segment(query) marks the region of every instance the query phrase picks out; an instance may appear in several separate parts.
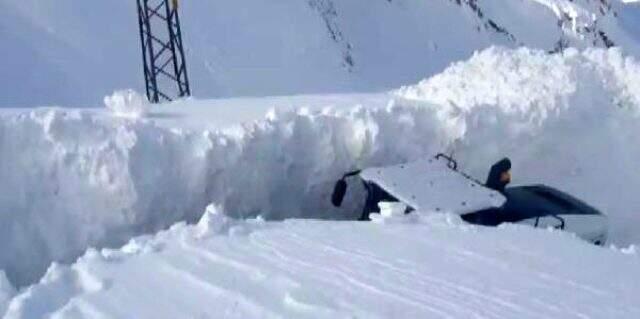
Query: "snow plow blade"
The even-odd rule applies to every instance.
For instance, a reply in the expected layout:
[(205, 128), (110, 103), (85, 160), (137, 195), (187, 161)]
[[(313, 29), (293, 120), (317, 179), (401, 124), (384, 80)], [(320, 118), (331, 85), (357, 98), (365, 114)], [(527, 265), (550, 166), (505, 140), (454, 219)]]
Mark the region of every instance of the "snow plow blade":
[(452, 160), (443, 156), (419, 160), (413, 162), (391, 166), (364, 169), (359, 175), (364, 181), (375, 184), (402, 202), (418, 211), (429, 212), (447, 212), (461, 215), (471, 212), (491, 208), (500, 207), (505, 203), (506, 199), (501, 193), (487, 188), (481, 184), (458, 171), (456, 166), (452, 164)]

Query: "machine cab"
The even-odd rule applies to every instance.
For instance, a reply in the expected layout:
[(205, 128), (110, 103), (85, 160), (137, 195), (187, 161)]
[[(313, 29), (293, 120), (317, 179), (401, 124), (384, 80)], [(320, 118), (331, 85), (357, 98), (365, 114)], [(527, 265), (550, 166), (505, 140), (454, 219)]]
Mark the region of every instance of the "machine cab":
[(572, 232), (584, 239), (598, 245), (604, 245), (607, 235), (607, 219), (605, 215), (577, 198), (551, 187), (543, 185), (520, 186), (507, 188), (501, 193), (486, 187), (481, 183), (458, 170), (456, 162), (449, 157), (440, 154), (434, 158), (425, 159), (403, 164), (384, 167), (374, 167), (346, 174), (336, 184), (332, 198), (333, 205), (340, 207), (347, 188), (346, 179), (360, 180), (366, 191), (366, 197), (364, 201), (360, 220), (369, 220), (369, 215), (380, 211), (378, 203), (383, 202), (400, 202), (406, 205), (406, 213), (415, 210), (423, 212), (446, 212), (460, 215), (463, 220), (469, 223), (487, 226), (496, 226), (505, 222), (527, 224), (534, 227), (547, 228), (551, 227)]
[(347, 187), (346, 179), (352, 179), (360, 180), (367, 192), (361, 219), (366, 221), (370, 213), (378, 212), (378, 202), (403, 202), (407, 207), (407, 211), (418, 210), (424, 212), (448, 212), (460, 215), (485, 209), (502, 206), (506, 200), (504, 196), (498, 192), (485, 187), (480, 183), (458, 172), (456, 164), (443, 156), (420, 160), (404, 164), (384, 167), (374, 167), (346, 174), (336, 185), (332, 199), (334, 205), (339, 207)]

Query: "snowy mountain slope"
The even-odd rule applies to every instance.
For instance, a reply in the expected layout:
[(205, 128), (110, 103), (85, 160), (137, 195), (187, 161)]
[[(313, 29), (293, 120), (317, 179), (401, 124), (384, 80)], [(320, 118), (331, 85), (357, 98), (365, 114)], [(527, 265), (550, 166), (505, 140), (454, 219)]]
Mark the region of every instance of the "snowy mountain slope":
[[(640, 172), (637, 168), (640, 100), (638, 61), (615, 50), (568, 51), (554, 56), (540, 51), (491, 48), (422, 83), (389, 94), (363, 95), (198, 101), (188, 100), (151, 109), (147, 119), (119, 119), (103, 111), (57, 110), (46, 109), (8, 114), (0, 117), (0, 153), (7, 154), (0, 163), (0, 187), (6, 191), (0, 193), (0, 267), (14, 286), (24, 286), (38, 280), (52, 261), (71, 262), (89, 247), (118, 247), (136, 235), (156, 232), (180, 221), (196, 222), (205, 206), (213, 201), (223, 206), (235, 218), (259, 216), (272, 220), (289, 218), (354, 219), (360, 214), (357, 192), (349, 192), (345, 209), (335, 210), (328, 200), (335, 180), (346, 171), (369, 166), (395, 164), (445, 151), (453, 153), (463, 168), (477, 178), (483, 180), (491, 163), (506, 155), (514, 160), (514, 183), (546, 183), (574, 193), (610, 215), (611, 242), (622, 246), (640, 242), (637, 229), (640, 207), (636, 190), (640, 188)], [(231, 110), (244, 114), (243, 107), (254, 110), (261, 119), (244, 123), (222, 123), (221, 114)], [(259, 111), (280, 105), (285, 108), (264, 114)], [(218, 127), (206, 126), (207, 118), (212, 118)], [(246, 122), (249, 114), (231, 118)], [(207, 113), (207, 106), (217, 107)]]
[[(451, 62), (468, 58), (474, 51), (495, 44), (514, 46), (524, 45), (553, 51), (559, 44), (583, 47), (606, 45), (603, 36), (631, 53), (640, 53), (637, 34), (629, 32), (638, 23), (627, 18), (621, 23), (617, 13), (627, 11), (618, 1), (582, 0), (513, 0), (491, 1), (461, 0), (398, 0), (346, 1), (320, 0), (267, 2), (252, 0), (248, 1), (185, 1), (181, 4), (189, 67), (196, 96), (243, 96), (364, 91), (388, 89), (411, 83), (441, 71)], [(97, 106), (104, 95), (115, 89), (131, 87), (142, 89), (142, 81), (135, 1), (27, 0), (1, 0), (0, 5), (0, 42), (6, 44), (0, 67), (7, 79), (0, 89), (0, 106), (7, 107), (44, 105)]]
[(628, 3), (623, 5), (619, 11), (619, 19), (618, 19), (620, 27), (627, 33), (631, 35), (636, 34), (634, 35), (640, 34), (640, 27), (636, 21), (640, 21), (640, 2), (636, 1), (634, 2), (628, 1)]
[(630, 249), (624, 253), (591, 245), (563, 233), (510, 225), (496, 229), (462, 225), (457, 217), (438, 215), (429, 217), (407, 216), (378, 223), (315, 221), (264, 222), (259, 220), (233, 221), (223, 216), (219, 210), (211, 208), (197, 226), (177, 225), (157, 236), (136, 238), (119, 250), (90, 250), (72, 266), (53, 265), (40, 283), (23, 291), (12, 300), (4, 318), (222, 318), (559, 318), (637, 318), (640, 314), (637, 297), (640, 292), (636, 283), (640, 278), (640, 257)]
[(0, 94), (0, 107), (53, 105), (58, 103), (68, 106), (85, 106), (89, 102), (96, 104), (100, 101), (98, 92), (108, 92), (116, 88), (130, 87), (139, 81), (137, 76), (141, 69), (141, 62), (133, 58), (140, 56), (139, 50), (129, 37), (137, 20), (134, 5), (135, 1), (80, 1), (0, 0), (0, 39), (3, 44), (3, 58), (0, 64), (4, 80)]

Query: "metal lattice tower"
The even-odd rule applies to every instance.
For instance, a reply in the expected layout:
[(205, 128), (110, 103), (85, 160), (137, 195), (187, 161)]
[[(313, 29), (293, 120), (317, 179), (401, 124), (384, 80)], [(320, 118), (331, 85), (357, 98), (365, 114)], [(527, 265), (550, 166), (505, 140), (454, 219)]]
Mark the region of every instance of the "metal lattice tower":
[(153, 103), (157, 103), (161, 101), (171, 101), (175, 96), (175, 86), (177, 86), (177, 97), (191, 96), (191, 92), (187, 72), (178, 11), (178, 0), (137, 0), (140, 34), (142, 48), (147, 98)]

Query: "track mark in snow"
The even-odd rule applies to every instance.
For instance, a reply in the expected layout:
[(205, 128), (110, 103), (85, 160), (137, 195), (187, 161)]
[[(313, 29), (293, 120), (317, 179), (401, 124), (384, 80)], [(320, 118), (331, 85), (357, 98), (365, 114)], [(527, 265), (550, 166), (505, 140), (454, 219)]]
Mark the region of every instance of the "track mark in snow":
[(557, 285), (559, 283), (569, 286), (568, 289), (572, 290), (579, 289), (600, 297), (607, 296), (612, 296), (611, 294), (602, 290), (594, 288), (590, 286), (578, 283), (572, 280), (558, 277), (554, 275), (547, 273), (538, 273), (538, 278), (551, 284)]
[[(435, 293), (443, 295), (440, 299), (433, 294), (429, 294), (429, 300), (420, 300), (425, 295), (413, 295), (417, 302), (426, 302), (446, 304), (452, 309), (456, 309), (462, 304), (475, 304), (471, 309), (494, 308), (502, 313), (507, 309), (515, 313), (532, 315), (533, 313), (515, 304), (500, 298), (496, 298), (486, 293), (470, 287), (454, 283), (435, 277), (408, 270), (409, 269), (419, 269), (421, 265), (411, 264), (406, 264), (403, 268), (384, 261), (370, 254), (363, 254), (354, 250), (350, 250), (323, 243), (323, 239), (315, 238), (311, 239), (298, 235), (293, 231), (286, 234), (294, 238), (284, 242), (294, 242), (302, 246), (313, 247), (313, 251), (324, 252), (332, 252), (341, 256), (345, 259), (349, 259), (355, 257), (365, 263), (372, 263), (377, 267), (383, 267), (404, 278), (395, 278), (401, 284), (389, 286), (385, 281), (365, 273), (359, 273), (347, 270), (342, 270), (353, 276), (363, 276), (363, 281), (376, 282), (391, 292), (405, 298), (410, 298), (412, 290), (406, 287), (419, 284), (425, 287), (439, 287)], [(336, 256), (327, 256), (328, 259)], [(450, 302), (454, 299), (458, 302)], [(491, 305), (486, 307), (487, 302)], [(368, 266), (363, 268), (372, 268)]]
[[(277, 315), (262, 307), (238, 292), (227, 289), (212, 283), (207, 280), (199, 274), (194, 273), (168, 262), (166, 262), (156, 266), (164, 273), (179, 280), (196, 289), (206, 291), (208, 296), (213, 298), (212, 303), (216, 305), (215, 312), (221, 314), (226, 318), (227, 316), (234, 317), (240, 314), (249, 314), (258, 315), (262, 318), (280, 318)], [(218, 308), (223, 305), (223, 309)]]
[[(17, 298), (22, 298), (22, 311), (9, 318), (32, 318), (54, 311), (58, 317), (124, 317), (124, 309), (141, 310), (146, 316), (197, 317), (225, 316), (231, 318), (327, 318), (345, 317), (362, 318), (476, 318), (491, 319), (514, 318), (624, 318), (639, 312), (631, 303), (633, 299), (622, 294), (619, 298), (596, 294), (600, 290), (626, 294), (634, 291), (624, 280), (637, 278), (637, 260), (609, 250), (593, 248), (576, 240), (556, 241), (563, 247), (525, 243), (545, 233), (532, 230), (490, 229), (472, 232), (426, 224), (395, 224), (379, 225), (351, 222), (286, 221), (273, 223), (246, 236), (218, 235), (199, 239), (197, 227), (184, 225), (163, 233), (142, 245), (154, 247), (156, 242), (165, 244), (163, 250), (144, 249), (134, 255), (123, 256), (119, 263), (110, 263), (108, 258), (81, 258), (75, 269), (92, 270), (84, 275), (75, 272), (72, 278), (61, 277), (37, 286), (40, 290), (54, 291), (74, 285), (73, 278), (82, 290), (71, 294), (59, 293), (63, 300), (53, 305), (49, 295), (20, 294)], [(613, 276), (609, 281), (583, 279), (585, 275), (601, 273), (609, 268), (596, 263), (580, 275), (572, 275), (573, 267), (557, 268), (559, 262), (576, 262), (570, 258), (556, 260), (557, 254), (584, 249), (585, 253), (574, 257), (588, 260), (603, 254), (618, 259), (621, 269), (631, 269), (629, 278)], [(500, 256), (513, 263), (513, 267), (503, 270), (467, 254), (455, 253), (473, 251), (490, 259)], [(536, 263), (515, 253), (522, 243), (534, 254), (552, 250), (545, 261)], [(100, 284), (100, 277), (123, 277), (110, 285)], [(28, 312), (34, 305), (46, 305), (42, 313)], [(582, 287), (593, 283), (594, 291)], [(527, 240), (519, 238), (525, 233)]]
[(104, 319), (113, 318), (102, 312), (96, 307), (91, 303), (81, 299), (74, 299), (66, 305), (63, 308), (51, 315), (51, 319), (79, 318)]
[[(380, 296), (376, 299), (391, 301), (416, 309), (421, 309), (441, 318), (453, 318), (451, 312), (455, 313), (458, 305), (446, 299), (437, 296), (413, 294), (411, 290), (400, 285), (388, 285), (383, 284), (384, 279), (357, 272), (358, 269), (369, 269), (368, 265), (352, 264), (355, 269), (344, 268), (340, 260), (346, 258), (339, 258), (330, 255), (324, 256), (324, 260), (334, 260), (329, 269), (320, 262), (316, 263), (306, 255), (305, 261), (290, 257), (296, 254), (286, 254), (282, 249), (290, 249), (295, 250), (295, 246), (300, 244), (296, 238), (284, 239), (284, 242), (293, 243), (287, 247), (279, 246), (274, 242), (269, 243), (265, 238), (256, 238), (254, 244), (265, 250), (270, 251), (283, 260), (287, 267), (297, 266), (301, 269), (296, 269), (296, 273), (316, 273), (314, 276), (316, 280), (326, 281), (330, 284), (334, 285), (341, 283), (340, 290), (349, 289), (351, 298), (358, 296), (363, 289), (371, 294)], [(412, 280), (403, 280), (404, 284), (409, 284)], [(319, 252), (323, 250), (313, 249), (310, 251)], [(336, 283), (335, 278), (339, 278)], [(333, 280), (326, 278), (334, 278)], [(412, 278), (418, 280), (420, 278)]]
[(295, 311), (295, 312), (308, 314), (315, 317), (317, 316), (328, 317), (336, 317), (335, 311), (327, 307), (321, 306), (318, 302), (318, 293), (312, 296), (308, 296), (302, 295), (304, 293), (298, 293), (294, 291), (285, 293), (283, 303), (286, 307)]
[[(325, 274), (313, 274), (316, 278), (335, 285), (335, 281), (331, 280), (331, 278), (341, 278), (340, 282), (343, 283), (348, 282), (359, 289), (350, 288), (354, 293), (361, 289), (384, 296), (395, 298), (398, 298), (385, 291), (380, 290), (370, 285), (356, 280), (345, 273), (337, 269), (330, 269), (305, 261), (292, 257), (288, 257), (292, 254), (287, 254), (280, 250), (283, 247), (272, 243), (270, 244), (263, 239), (254, 242), (254, 245), (276, 256), (289, 267), (294, 266), (298, 266), (298, 268), (319, 271)], [(408, 303), (413, 304), (408, 300), (400, 300), (404, 303)], [(304, 273), (306, 271), (295, 271)], [(327, 277), (326, 274), (332, 275)], [(313, 273), (311, 270), (309, 273)]]
[(254, 280), (258, 281), (266, 279), (266, 275), (263, 270), (257, 267), (250, 265), (246, 263), (242, 263), (236, 260), (224, 257), (215, 253), (210, 250), (205, 250), (197, 248), (193, 246), (185, 241), (180, 243), (181, 247), (192, 254), (192, 256), (199, 256), (214, 264), (218, 264), (226, 266), (236, 270), (237, 271), (245, 274)]

